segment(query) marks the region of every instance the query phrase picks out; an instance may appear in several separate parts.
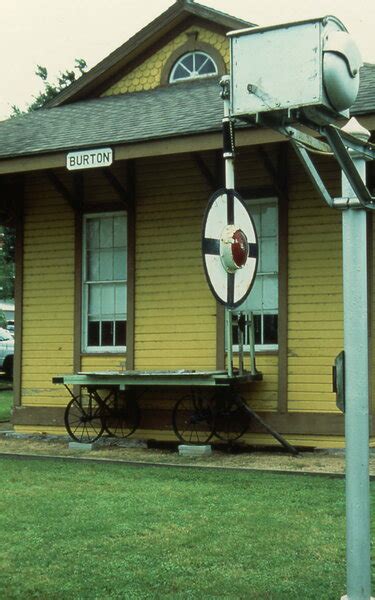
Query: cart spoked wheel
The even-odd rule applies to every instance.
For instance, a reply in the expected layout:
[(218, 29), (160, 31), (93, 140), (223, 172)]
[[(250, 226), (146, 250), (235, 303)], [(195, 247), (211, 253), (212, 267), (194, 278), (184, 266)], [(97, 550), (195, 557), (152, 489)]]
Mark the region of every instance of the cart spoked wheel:
[(236, 403), (232, 393), (223, 392), (218, 394), (214, 397), (215, 415), (215, 426), (214, 435), (225, 442), (232, 442), (238, 440), (247, 430), (249, 425), (250, 419), (249, 415)]
[(87, 393), (82, 393), (72, 398), (66, 408), (64, 415), (64, 420), (66, 429), (71, 438), (76, 441), (82, 443), (91, 443), (95, 441), (102, 435), (104, 428), (102, 418), (103, 408), (92, 391)]
[(104, 427), (108, 434), (114, 437), (123, 438), (130, 436), (138, 427), (140, 418), (140, 411), (136, 397), (135, 397), (128, 392), (114, 390), (105, 400), (106, 409), (104, 419)]
[(211, 402), (207, 399), (202, 397), (194, 390), (192, 393), (181, 398), (177, 402), (174, 407), (172, 417), (173, 428), (176, 435), (179, 440), (187, 444), (205, 444), (210, 440), (214, 432), (214, 412), (212, 409)]

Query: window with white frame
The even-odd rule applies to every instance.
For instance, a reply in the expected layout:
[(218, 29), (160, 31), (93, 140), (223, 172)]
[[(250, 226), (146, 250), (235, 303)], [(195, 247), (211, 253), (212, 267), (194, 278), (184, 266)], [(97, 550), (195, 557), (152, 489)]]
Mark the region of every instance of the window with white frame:
[(206, 77), (212, 75), (216, 75), (218, 72), (217, 66), (212, 58), (206, 52), (200, 51), (192, 51), (185, 54), (178, 59), (171, 70), (169, 81), (171, 83), (189, 79)]
[(104, 213), (98, 214), (84, 215), (83, 250), (83, 350), (88, 352), (121, 351), (126, 350), (127, 290), (127, 213)]
[(235, 309), (234, 313), (241, 313), (252, 312), (254, 316), (255, 340), (255, 346), (257, 350), (270, 350), (277, 349), (278, 339), (278, 219), (278, 207), (277, 200), (273, 198), (247, 201), (245, 202), (253, 218), (258, 236), (259, 246), (259, 259), (257, 275), (252, 289), (245, 302)]

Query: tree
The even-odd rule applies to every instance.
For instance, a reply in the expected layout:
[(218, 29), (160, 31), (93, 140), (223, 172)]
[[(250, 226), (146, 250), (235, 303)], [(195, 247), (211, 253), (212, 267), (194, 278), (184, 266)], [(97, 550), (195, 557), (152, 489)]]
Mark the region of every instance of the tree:
[(43, 81), (44, 86), (44, 90), (39, 93), (34, 99), (32, 103), (28, 106), (26, 111), (23, 111), (15, 105), (12, 106), (12, 117), (34, 111), (44, 107), (46, 103), (56, 97), (59, 93), (70, 85), (80, 76), (86, 72), (87, 64), (84, 59), (75, 59), (75, 64), (73, 69), (68, 69), (63, 72), (60, 72), (56, 82), (50, 82), (48, 79), (48, 73), (47, 68), (37, 64), (35, 75)]
[(0, 299), (9, 299), (14, 297), (15, 258), (15, 230), (11, 227), (1, 227), (0, 230)]
[[(23, 111), (15, 105), (12, 106), (12, 112), (11, 117), (14, 117), (43, 108), (47, 102), (51, 100), (75, 81), (80, 76), (85, 73), (87, 66), (85, 59), (75, 59), (75, 64), (73, 69), (68, 69), (59, 75), (56, 82), (49, 82), (47, 68), (38, 64), (35, 73), (43, 82), (44, 86), (44, 90), (39, 93), (25, 111)], [(0, 226), (0, 299), (9, 299), (14, 297), (15, 261), (15, 229), (11, 227)]]

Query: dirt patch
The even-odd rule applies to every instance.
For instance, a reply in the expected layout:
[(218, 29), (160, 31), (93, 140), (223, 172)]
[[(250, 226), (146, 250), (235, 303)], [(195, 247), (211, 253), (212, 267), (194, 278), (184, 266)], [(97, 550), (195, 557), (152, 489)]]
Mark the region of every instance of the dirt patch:
[[(69, 440), (64, 437), (59, 438), (46, 436), (22, 437), (9, 437), (2, 431), (0, 437), (0, 453), (51, 456), (62, 456), (127, 461), (143, 463), (154, 463), (180, 465), (197, 465), (211, 467), (233, 468), (320, 473), (329, 473), (340, 474), (344, 473), (345, 467), (344, 455), (342, 451), (302, 451), (297, 457), (281, 452), (268, 450), (238, 449), (230, 451), (226, 448), (214, 449), (212, 455), (192, 458), (178, 455), (177, 446), (168, 446), (155, 448), (135, 447), (126, 447), (123, 441), (114, 441), (105, 440), (105, 445), (100, 444), (91, 450), (75, 450), (69, 448)], [(375, 476), (375, 456), (370, 456), (370, 474)]]

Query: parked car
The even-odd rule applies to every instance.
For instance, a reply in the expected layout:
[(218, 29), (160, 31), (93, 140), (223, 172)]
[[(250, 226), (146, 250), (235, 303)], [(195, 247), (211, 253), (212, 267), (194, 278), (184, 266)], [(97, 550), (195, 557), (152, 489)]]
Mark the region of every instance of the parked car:
[(14, 320), (7, 320), (7, 322), (6, 326), (7, 330), (13, 334), (14, 334)]
[(0, 328), (0, 370), (4, 371), (7, 377), (12, 379), (13, 375), (13, 367), (14, 345), (14, 338), (11, 332), (5, 329)]

